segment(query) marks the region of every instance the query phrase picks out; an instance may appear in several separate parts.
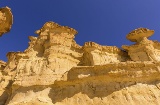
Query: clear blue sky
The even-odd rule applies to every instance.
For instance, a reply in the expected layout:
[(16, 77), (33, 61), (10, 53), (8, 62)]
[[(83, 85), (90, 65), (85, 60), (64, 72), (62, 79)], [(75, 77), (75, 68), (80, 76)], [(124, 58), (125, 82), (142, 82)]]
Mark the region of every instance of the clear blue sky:
[(7, 61), (6, 56), (7, 52), (12, 51), (24, 51), (28, 46), (28, 36), (38, 36), (34, 34), (35, 30), (40, 29), (45, 22), (49, 21), (53, 21), (58, 23), (62, 25), (71, 27), (77, 30), (78, 32), (75, 39), (78, 44), (83, 45), (84, 42), (91, 41), (104, 45), (112, 46), (116, 46), (120, 47), (125, 44), (128, 45), (133, 44), (126, 39), (126, 35), (135, 28), (144, 27), (155, 30), (155, 34), (151, 38), (151, 39), (160, 41), (160, 0), (0, 0), (0, 7), (9, 6), (12, 10), (14, 18), (14, 23), (9, 33), (3, 35), (0, 39), (0, 59)]

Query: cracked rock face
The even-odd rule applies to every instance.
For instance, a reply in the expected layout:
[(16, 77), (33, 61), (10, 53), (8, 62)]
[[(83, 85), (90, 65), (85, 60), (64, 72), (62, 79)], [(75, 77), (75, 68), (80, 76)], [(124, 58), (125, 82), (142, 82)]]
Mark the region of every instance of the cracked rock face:
[[(30, 40), (28, 48), (23, 52), (10, 52), (7, 54), (8, 60), (7, 62), (0, 61), (0, 105), (159, 105), (160, 103), (160, 43), (156, 41), (149, 40), (144, 34), (150, 31), (145, 29), (140, 28), (140, 36), (143, 32), (143, 34), (140, 38), (142, 40), (135, 41), (135, 44), (130, 46), (124, 45), (122, 46), (123, 50), (115, 46), (110, 46), (100, 45), (94, 42), (87, 42), (82, 46), (77, 44), (74, 39), (77, 32), (75, 29), (66, 26), (62, 26), (54, 22), (49, 21), (45, 23), (40, 29), (35, 32), (39, 35), (37, 37), (29, 36), (29, 40)], [(5, 21), (5, 15), (0, 12), (0, 21)], [(137, 34), (138, 32), (133, 31), (131, 34)], [(133, 37), (131, 39), (138, 39)]]
[(13, 23), (13, 17), (11, 11), (9, 7), (3, 7), (5, 8), (0, 8), (0, 36), (1, 36), (5, 33), (9, 32)]

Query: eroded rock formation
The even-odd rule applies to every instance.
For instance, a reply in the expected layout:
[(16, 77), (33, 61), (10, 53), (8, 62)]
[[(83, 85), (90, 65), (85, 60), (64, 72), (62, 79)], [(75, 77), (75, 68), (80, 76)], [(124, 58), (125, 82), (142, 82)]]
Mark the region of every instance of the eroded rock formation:
[(127, 35), (127, 39), (135, 42), (135, 44), (130, 46), (122, 46), (123, 50), (118, 48), (114, 46), (103, 46), (98, 44), (94, 42), (87, 42), (82, 46), (77, 44), (74, 39), (77, 32), (75, 29), (65, 26), (61, 26), (56, 23), (52, 22), (46, 22), (41, 29), (38, 30), (34, 33), (38, 34), (38, 37), (30, 36), (29, 39), (30, 39), (29, 46), (24, 52), (10, 52), (7, 54), (8, 60), (7, 62), (0, 61), (0, 105), (160, 105), (160, 43), (156, 41), (152, 41), (146, 38), (152, 35), (155, 31), (144, 28), (140, 28), (135, 30)]
[(2, 36), (2, 34), (9, 32), (13, 23), (13, 18), (10, 8), (6, 7), (2, 8), (0, 8), (0, 36)]
[(158, 42), (156, 42), (146, 39), (151, 36), (154, 32), (153, 30), (150, 30), (146, 28), (138, 28), (127, 35), (127, 39), (131, 41), (136, 42), (135, 44), (130, 46), (125, 46), (127, 45), (122, 46), (123, 49), (127, 50), (128, 54), (133, 61), (160, 61), (160, 48), (158, 47), (160, 43)]

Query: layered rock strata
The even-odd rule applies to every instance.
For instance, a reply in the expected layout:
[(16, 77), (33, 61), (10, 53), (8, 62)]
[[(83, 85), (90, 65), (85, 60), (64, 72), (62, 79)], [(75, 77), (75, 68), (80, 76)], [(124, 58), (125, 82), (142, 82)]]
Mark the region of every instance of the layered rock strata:
[(152, 41), (147, 38), (152, 35), (155, 31), (144, 28), (140, 28), (133, 31), (127, 35), (127, 39), (128, 39), (136, 43), (128, 47), (127, 45), (122, 46), (123, 50), (118, 48), (115, 46), (108, 46), (100, 45), (94, 42), (87, 42), (82, 46), (77, 44), (74, 39), (77, 32), (75, 29), (65, 26), (61, 26), (56, 23), (50, 21), (45, 23), (42, 28), (35, 32), (39, 37), (31, 36), (29, 38), (29, 47), (23, 52), (10, 52), (7, 54), (8, 60), (7, 62), (0, 61), (0, 105), (120, 105), (160, 105), (160, 64), (159, 60), (160, 52), (160, 48), (159, 50), (160, 43), (156, 41)]
[(83, 47), (83, 58), (82, 63), (83, 61), (83, 66), (86, 65), (86, 66), (101, 65), (110, 63), (123, 62), (127, 60), (128, 59), (129, 61), (129, 57), (126, 52), (122, 50), (115, 46), (103, 46), (98, 44), (94, 42), (86, 42)]
[(154, 33), (154, 30), (150, 30), (146, 28), (138, 28), (127, 35), (127, 39), (131, 40), (132, 41), (137, 42), (133, 45), (129, 46), (123, 45), (122, 48), (126, 50), (128, 53), (128, 54), (133, 61), (160, 61), (160, 50), (159, 45), (160, 43), (156, 41), (152, 41), (147, 39), (149, 37)]

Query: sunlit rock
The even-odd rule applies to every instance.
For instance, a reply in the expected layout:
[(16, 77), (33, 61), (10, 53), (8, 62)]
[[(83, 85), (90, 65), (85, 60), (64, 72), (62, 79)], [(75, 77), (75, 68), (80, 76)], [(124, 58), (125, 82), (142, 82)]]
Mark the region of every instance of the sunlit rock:
[(148, 39), (148, 37), (149, 37), (155, 32), (152, 30), (150, 30), (146, 28), (139, 28), (137, 29), (136, 29), (127, 35), (127, 38), (128, 40), (136, 42), (136, 43), (130, 46), (123, 45), (122, 48), (126, 50), (128, 53), (128, 54), (133, 61), (160, 61), (160, 48), (158, 47), (160, 43), (158, 42), (153, 41)]
[(5, 8), (0, 8), (0, 36), (1, 36), (5, 33), (9, 32), (13, 23), (13, 17), (11, 11), (12, 10), (8, 7), (3, 7)]
[(100, 45), (94, 42), (87, 42), (82, 46), (77, 44), (74, 39), (77, 32), (75, 29), (65, 26), (61, 26), (54, 22), (49, 21), (45, 23), (42, 28), (41, 28), (35, 32), (39, 36), (29, 36), (29, 47), (23, 52), (10, 52), (7, 54), (8, 60), (7, 62), (0, 61), (0, 105), (160, 105), (160, 64), (159, 60), (160, 56), (160, 43), (156, 41), (152, 41), (146, 38), (152, 35), (154, 31), (144, 28), (140, 28), (130, 33), (127, 37), (130, 40), (136, 42), (134, 45), (128, 46), (122, 46), (123, 50), (115, 46), (110, 46)]

